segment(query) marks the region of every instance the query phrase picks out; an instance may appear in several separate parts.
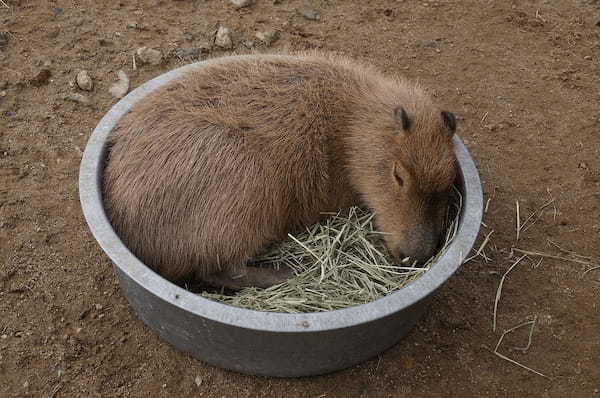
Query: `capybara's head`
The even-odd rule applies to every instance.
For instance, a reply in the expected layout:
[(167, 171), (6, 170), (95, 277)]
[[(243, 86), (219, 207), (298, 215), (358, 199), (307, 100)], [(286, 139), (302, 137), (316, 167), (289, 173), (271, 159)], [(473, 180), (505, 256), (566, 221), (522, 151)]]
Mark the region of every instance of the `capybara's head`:
[(389, 116), (393, 121), (393, 129), (386, 132), (388, 147), (377, 162), (378, 168), (377, 184), (381, 185), (375, 190), (382, 194), (373, 204), (377, 213), (376, 221), (379, 229), (384, 232), (385, 241), (392, 254), (398, 259), (408, 257), (422, 264), (434, 255), (440, 244), (447, 211), (451, 186), (456, 178), (456, 161), (452, 139), (456, 129), (456, 120), (454, 115), (449, 112), (429, 109), (413, 112), (398, 105)]

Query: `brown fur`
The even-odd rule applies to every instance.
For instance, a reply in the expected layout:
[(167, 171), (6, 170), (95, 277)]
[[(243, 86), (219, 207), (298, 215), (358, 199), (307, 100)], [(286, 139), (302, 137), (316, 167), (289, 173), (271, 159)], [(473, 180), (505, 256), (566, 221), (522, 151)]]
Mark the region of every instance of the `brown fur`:
[[(331, 212), (362, 202), (375, 210), (378, 228), (391, 234), (385, 238), (394, 255), (407, 254), (420, 258), (432, 254), (438, 239), (447, 191), (455, 176), (455, 161), (450, 132), (444, 126), (439, 110), (418, 86), (405, 80), (387, 78), (372, 68), (341, 57), (302, 54), (297, 56), (262, 55), (257, 58), (214, 63), (188, 73), (149, 95), (121, 120), (111, 136), (111, 149), (104, 173), (105, 207), (114, 228), (133, 253), (166, 278), (174, 280), (192, 273), (207, 281), (215, 273), (224, 272), (229, 276), (246, 274), (246, 263), (268, 244), (285, 238), (287, 233), (319, 221), (323, 212)], [(394, 111), (399, 105), (405, 109), (411, 121), (410, 131), (403, 131)], [(399, 187), (394, 172), (403, 178), (405, 186)]]

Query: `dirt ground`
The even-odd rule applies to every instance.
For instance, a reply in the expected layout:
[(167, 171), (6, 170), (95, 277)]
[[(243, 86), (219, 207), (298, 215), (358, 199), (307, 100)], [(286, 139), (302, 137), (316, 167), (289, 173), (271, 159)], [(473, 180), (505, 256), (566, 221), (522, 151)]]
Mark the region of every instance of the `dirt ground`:
[[(331, 0), (327, 1), (257, 0), (254, 6), (236, 11), (226, 0), (127, 0), (104, 2), (88, 0), (2, 0), (0, 8), (0, 134), (0, 396), (5, 397), (405, 397), (600, 397), (600, 269), (584, 273), (600, 262), (600, 4), (597, 0), (447, 0)], [(232, 29), (234, 51), (242, 52), (258, 30), (276, 29), (281, 35), (269, 50), (322, 48), (369, 60), (387, 72), (404, 74), (434, 89), (439, 103), (459, 116), (459, 133), (477, 161), (489, 205), (478, 243), (493, 229), (484, 254), (465, 264), (437, 296), (428, 314), (404, 340), (377, 358), (331, 375), (300, 379), (275, 379), (242, 375), (208, 366), (173, 349), (151, 332), (134, 315), (120, 291), (109, 262), (90, 235), (80, 211), (77, 188), (79, 160), (88, 137), (98, 121), (116, 100), (108, 92), (120, 68), (130, 76), (132, 88), (172, 68), (195, 60), (181, 55), (220, 56), (231, 50), (182, 51), (211, 44), (219, 23)], [(520, 262), (506, 278), (498, 310), (498, 329), (492, 331), (492, 311), (500, 278), (520, 255), (512, 247), (578, 260), (570, 261), (532, 255)], [(502, 331), (536, 318), (529, 348), (527, 326), (507, 336), (498, 352), (548, 376), (543, 378), (492, 353)], [(161, 65), (132, 65), (132, 53), (141, 45), (160, 49), (166, 58)], [(95, 81), (92, 93), (73, 87), (74, 75), (84, 68)], [(516, 200), (522, 224), (536, 210), (516, 241)], [(299, 11), (306, 7), (320, 11), (320, 20), (306, 19)], [(88, 96), (89, 105), (67, 99), (73, 92)]]

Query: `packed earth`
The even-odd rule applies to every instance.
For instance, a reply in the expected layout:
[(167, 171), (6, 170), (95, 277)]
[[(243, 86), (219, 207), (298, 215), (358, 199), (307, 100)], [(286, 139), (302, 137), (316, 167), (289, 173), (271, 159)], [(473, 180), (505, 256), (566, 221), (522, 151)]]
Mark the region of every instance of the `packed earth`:
[[(137, 0), (103, 1), (81, 0), (0, 0), (0, 397), (489, 397), (600, 397), (600, 45), (600, 2), (596, 0), (363, 0)], [(328, 375), (297, 379), (254, 377), (212, 367), (173, 349), (137, 319), (120, 290), (110, 263), (90, 234), (80, 210), (77, 185), (79, 163), (89, 135), (102, 116), (122, 95), (153, 77), (187, 63), (228, 54), (310, 49), (333, 51), (373, 63), (388, 74), (402, 74), (430, 88), (439, 104), (457, 115), (460, 134), (480, 169), (487, 211), (472, 258), (462, 266), (432, 301), (430, 309), (410, 334), (386, 352), (359, 365)]]

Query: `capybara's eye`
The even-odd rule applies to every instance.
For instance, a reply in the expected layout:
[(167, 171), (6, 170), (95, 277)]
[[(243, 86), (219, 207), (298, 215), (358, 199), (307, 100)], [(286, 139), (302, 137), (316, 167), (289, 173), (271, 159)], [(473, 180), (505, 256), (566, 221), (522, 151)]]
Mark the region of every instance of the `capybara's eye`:
[(394, 111), (394, 115), (396, 120), (400, 125), (404, 131), (408, 131), (410, 129), (411, 125), (411, 121), (406, 111), (402, 106), (397, 106)]

